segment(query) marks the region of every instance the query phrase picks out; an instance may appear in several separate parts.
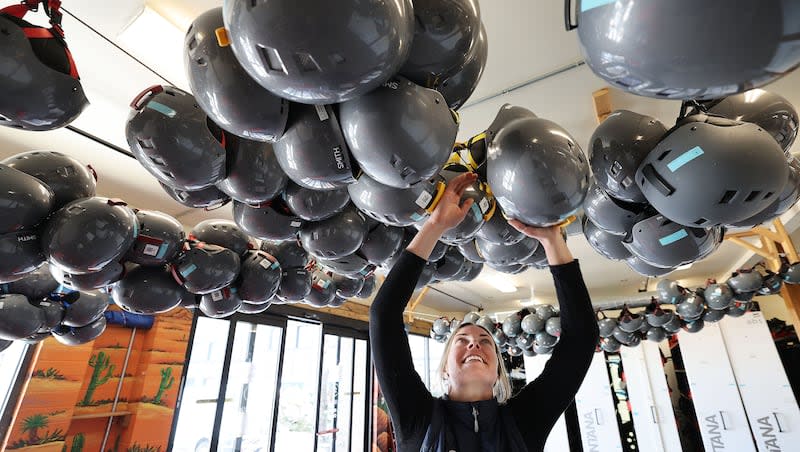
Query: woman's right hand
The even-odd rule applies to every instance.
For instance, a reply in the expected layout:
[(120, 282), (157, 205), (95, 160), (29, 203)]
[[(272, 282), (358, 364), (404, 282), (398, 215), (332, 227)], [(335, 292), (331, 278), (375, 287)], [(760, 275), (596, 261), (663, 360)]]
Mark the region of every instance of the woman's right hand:
[(438, 203), (427, 222), (433, 226), (437, 227), (443, 231), (450, 229), (458, 225), (465, 217), (473, 203), (473, 199), (467, 199), (462, 204), (461, 199), (464, 192), (478, 177), (475, 173), (467, 172), (456, 177), (448, 183), (444, 193)]

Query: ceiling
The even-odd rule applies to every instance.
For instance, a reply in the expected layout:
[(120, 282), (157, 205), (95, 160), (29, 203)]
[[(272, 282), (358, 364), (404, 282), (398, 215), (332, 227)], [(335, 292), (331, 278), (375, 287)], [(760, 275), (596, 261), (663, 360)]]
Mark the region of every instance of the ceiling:
[[(164, 194), (155, 180), (136, 161), (123, 153), (127, 150), (124, 131), (130, 101), (146, 87), (167, 82), (188, 90), (182, 55), (183, 33), (194, 17), (223, 2), (210, 0), (116, 0), (112, 2), (72, 0), (64, 2), (63, 26), (91, 105), (72, 125), (74, 129), (34, 133), (2, 128), (0, 158), (31, 149), (48, 149), (64, 151), (93, 166), (99, 174), (98, 194), (121, 198), (135, 207), (160, 210), (175, 216), (188, 227), (206, 218), (232, 218), (228, 207), (211, 212), (184, 208)], [(504, 102), (524, 106), (564, 127), (585, 147), (596, 125), (591, 93), (607, 85), (582, 64), (576, 33), (563, 30), (563, 2), (558, 0), (479, 1), (489, 43), (488, 64), (475, 93), (461, 110), (460, 140), (484, 130)], [(548, 271), (528, 271), (519, 275), (501, 275), (487, 268), (478, 280), (470, 283), (439, 283), (427, 292), (422, 302), (428, 312), (464, 312), (480, 307), (492, 313), (520, 309), (520, 300), (555, 302), (553, 285)], [(604, 259), (579, 234), (569, 236), (568, 244), (580, 262), (585, 279), (596, 305), (645, 298), (655, 283), (629, 270), (625, 264)], [(690, 285), (702, 283), (707, 277), (722, 277), (752, 257), (750, 253), (726, 241), (714, 254), (688, 269), (674, 272), (670, 277)], [(679, 103), (638, 97), (611, 89), (612, 107), (627, 109), (657, 117), (670, 126), (678, 112)], [(767, 87), (800, 106), (800, 70)], [(513, 293), (501, 293), (488, 281), (497, 277), (513, 283), (518, 289)], [(782, 217), (790, 233), (798, 229), (797, 206)], [(97, 139), (89, 139), (76, 131), (84, 131)]]

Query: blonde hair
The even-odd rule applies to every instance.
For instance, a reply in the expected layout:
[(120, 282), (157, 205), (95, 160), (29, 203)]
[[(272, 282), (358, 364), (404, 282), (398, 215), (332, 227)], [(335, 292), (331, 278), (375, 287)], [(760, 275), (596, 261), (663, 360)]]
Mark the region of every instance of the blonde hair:
[[(493, 386), (493, 394), (499, 404), (504, 404), (511, 398), (512, 392), (509, 376), (504, 365), (500, 349), (496, 342), (492, 340), (496, 354), (497, 359), (498, 377)], [(452, 332), (445, 345), (437, 370), (439, 378), (439, 386), (438, 391), (440, 396), (448, 395), (450, 387), (446, 378), (444, 377), (450, 350), (456, 336), (457, 331), (468, 325), (481, 326), (473, 323), (462, 323), (456, 330)]]

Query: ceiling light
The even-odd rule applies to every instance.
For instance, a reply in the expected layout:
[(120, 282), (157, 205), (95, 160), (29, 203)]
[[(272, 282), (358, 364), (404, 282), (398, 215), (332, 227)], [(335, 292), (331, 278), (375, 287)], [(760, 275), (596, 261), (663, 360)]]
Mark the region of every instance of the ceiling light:
[(535, 305), (536, 303), (534, 299), (532, 298), (528, 300), (520, 300), (520, 305), (523, 307), (530, 307)]
[(486, 278), (487, 283), (491, 285), (499, 291), (503, 293), (513, 293), (517, 291), (517, 287), (504, 276), (500, 274), (495, 275), (491, 275)]
[(677, 267), (676, 269), (679, 270), (686, 270), (692, 267), (693, 263), (689, 263), (689, 264), (682, 265)]

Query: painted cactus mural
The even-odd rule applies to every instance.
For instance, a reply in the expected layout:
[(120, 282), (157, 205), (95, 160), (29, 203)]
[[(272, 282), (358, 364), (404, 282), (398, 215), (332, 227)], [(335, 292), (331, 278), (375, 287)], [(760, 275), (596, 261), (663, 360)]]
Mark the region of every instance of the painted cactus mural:
[(84, 443), (84, 435), (80, 433), (76, 434), (73, 440), (71, 447), (70, 452), (81, 452), (83, 451)]
[(49, 424), (48, 417), (43, 414), (34, 414), (24, 419), (22, 430), (28, 433), (29, 437), (28, 441), (32, 444), (36, 444), (40, 442), (39, 430), (46, 428)]
[(161, 400), (164, 394), (167, 389), (171, 388), (174, 382), (174, 377), (172, 377), (172, 367), (161, 369), (161, 382), (158, 390), (153, 400), (153, 404), (162, 404)]
[[(89, 366), (93, 368), (93, 371), (85, 394), (79, 405), (83, 406), (87, 406), (91, 404), (93, 395), (96, 389), (107, 382), (111, 378), (115, 366), (113, 364), (109, 364), (110, 358), (104, 352), (100, 351), (98, 354), (92, 355), (89, 361)], [(105, 374), (102, 373), (106, 370)]]

